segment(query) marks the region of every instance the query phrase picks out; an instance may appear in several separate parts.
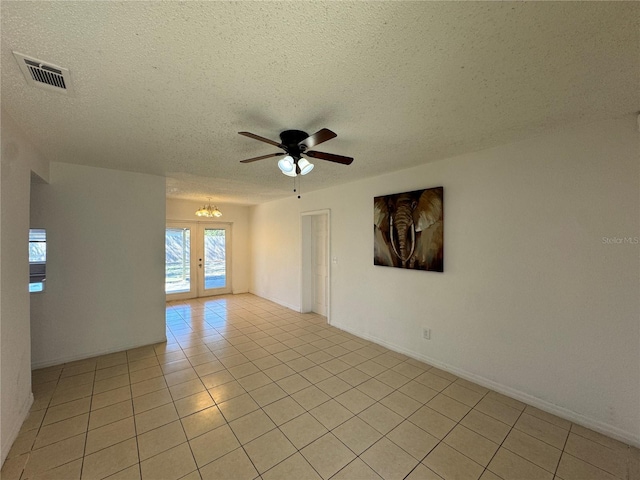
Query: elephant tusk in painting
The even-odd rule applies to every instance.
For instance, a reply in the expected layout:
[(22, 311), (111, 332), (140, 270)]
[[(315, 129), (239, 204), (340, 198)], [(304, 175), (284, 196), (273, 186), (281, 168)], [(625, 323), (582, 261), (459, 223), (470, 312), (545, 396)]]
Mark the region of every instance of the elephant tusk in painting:
[[(394, 229), (394, 217), (390, 215), (390, 239), (393, 253), (399, 258), (403, 266), (405, 266), (408, 260), (412, 257), (415, 250), (415, 227), (413, 223), (413, 219), (410, 219), (410, 223), (409, 227), (403, 226)], [(407, 254), (407, 245), (406, 232), (410, 230), (411, 236), (410, 242), (411, 248)], [(396, 247), (395, 240), (397, 235), (400, 251), (398, 251), (398, 247)]]
[(443, 272), (443, 186), (427, 189), (376, 197), (374, 199), (374, 264), (402, 268)]

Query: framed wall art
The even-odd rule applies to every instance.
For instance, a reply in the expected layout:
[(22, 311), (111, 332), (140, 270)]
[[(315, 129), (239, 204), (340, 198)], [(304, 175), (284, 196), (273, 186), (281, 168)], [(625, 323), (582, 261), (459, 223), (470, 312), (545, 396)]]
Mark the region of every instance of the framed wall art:
[(375, 197), (374, 202), (374, 264), (377, 265), (410, 269), (443, 272), (443, 186), (421, 190)]

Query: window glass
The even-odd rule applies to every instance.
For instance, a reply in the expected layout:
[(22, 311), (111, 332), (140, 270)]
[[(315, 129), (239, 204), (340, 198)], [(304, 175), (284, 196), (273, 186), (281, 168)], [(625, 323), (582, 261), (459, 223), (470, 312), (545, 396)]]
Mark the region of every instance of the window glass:
[(46, 275), (46, 231), (43, 229), (30, 229), (29, 234), (29, 292), (40, 292), (44, 290)]
[(190, 265), (190, 228), (166, 228), (165, 241), (165, 252), (166, 256), (165, 265), (166, 272), (165, 279), (165, 290), (167, 294), (188, 292), (191, 290)]

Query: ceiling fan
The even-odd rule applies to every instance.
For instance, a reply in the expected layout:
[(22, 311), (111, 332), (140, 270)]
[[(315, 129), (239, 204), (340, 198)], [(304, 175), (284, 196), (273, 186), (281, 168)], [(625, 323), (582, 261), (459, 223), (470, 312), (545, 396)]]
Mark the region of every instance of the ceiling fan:
[(283, 174), (293, 177), (299, 174), (305, 175), (313, 169), (313, 165), (303, 156), (349, 165), (353, 162), (354, 158), (334, 154), (310, 150), (309, 149), (338, 136), (333, 131), (324, 128), (311, 135), (299, 130), (287, 130), (280, 133), (280, 143), (249, 132), (237, 132), (241, 135), (258, 140), (283, 149), (283, 152), (274, 153), (260, 156), (240, 161), (243, 163), (249, 163), (263, 159), (287, 155), (277, 163)]

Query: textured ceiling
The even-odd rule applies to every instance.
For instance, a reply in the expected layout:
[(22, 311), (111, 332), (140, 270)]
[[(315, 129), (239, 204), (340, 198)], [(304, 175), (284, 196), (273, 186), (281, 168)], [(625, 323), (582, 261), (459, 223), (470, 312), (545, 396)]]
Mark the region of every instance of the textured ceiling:
[[(640, 66), (639, 27), (640, 4), (635, 2), (188, 2), (1, 2), (1, 104), (48, 160), (166, 175), (168, 196), (244, 204), (259, 203), (292, 194), (292, 180), (279, 173), (275, 159), (240, 165), (240, 159), (276, 152), (276, 148), (236, 134), (245, 130), (276, 140), (281, 130), (292, 128), (313, 132), (327, 126), (339, 135), (316, 149), (356, 157), (351, 167), (315, 160), (316, 169), (302, 180), (303, 193), (531, 136), (568, 123), (582, 123), (639, 111)], [(28, 86), (13, 56), (13, 50), (71, 69), (74, 95), (64, 95)]]

